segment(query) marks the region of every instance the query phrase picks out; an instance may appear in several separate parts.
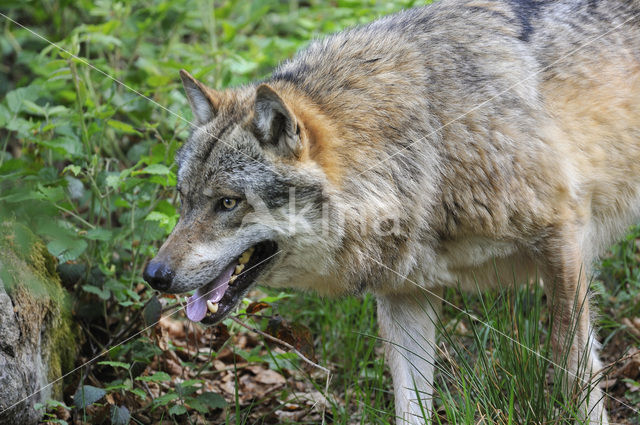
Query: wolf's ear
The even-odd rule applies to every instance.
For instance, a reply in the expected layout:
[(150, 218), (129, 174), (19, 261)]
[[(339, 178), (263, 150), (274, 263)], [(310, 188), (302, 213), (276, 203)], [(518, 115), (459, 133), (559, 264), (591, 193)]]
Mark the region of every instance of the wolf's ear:
[(186, 95), (192, 110), (195, 120), (197, 124), (204, 124), (212, 120), (218, 112), (219, 106), (219, 100), (216, 96), (216, 93), (197, 80), (190, 74), (186, 70), (182, 69), (180, 75)]
[(259, 135), (264, 145), (275, 148), (278, 153), (284, 156), (298, 156), (302, 149), (302, 142), (300, 136), (299, 128), (296, 117), (280, 96), (273, 88), (266, 84), (261, 84), (257, 89), (255, 107), (255, 124), (260, 134)]

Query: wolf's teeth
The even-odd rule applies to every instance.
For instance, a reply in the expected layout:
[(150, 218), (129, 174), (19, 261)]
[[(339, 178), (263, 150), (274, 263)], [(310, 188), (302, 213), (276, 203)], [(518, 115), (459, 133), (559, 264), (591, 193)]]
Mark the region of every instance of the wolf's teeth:
[(236, 275), (232, 275), (229, 281), (229, 284), (233, 284), (235, 280), (236, 280), (238, 276)]
[(213, 303), (212, 301), (208, 300), (206, 302), (208, 310), (212, 313), (214, 314), (218, 311), (219, 305), (218, 303)]
[(243, 253), (238, 260), (238, 263), (241, 264), (245, 264), (249, 261), (251, 254), (248, 253), (248, 251), (243, 252)]
[(240, 265), (236, 265), (235, 270), (235, 274), (240, 274), (244, 268), (245, 267), (244, 264), (238, 264)]
[(238, 261), (241, 264), (246, 264), (249, 260), (255, 249), (253, 246), (251, 247), (242, 253)]

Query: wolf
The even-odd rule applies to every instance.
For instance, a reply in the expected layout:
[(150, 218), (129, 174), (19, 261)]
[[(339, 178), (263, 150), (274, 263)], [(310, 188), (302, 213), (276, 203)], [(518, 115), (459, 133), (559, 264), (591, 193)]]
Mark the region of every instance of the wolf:
[[(194, 117), (192, 133), (177, 154), (177, 188), (182, 203), (179, 222), (144, 271), (144, 278), (157, 290), (175, 294), (195, 290), (186, 307), (189, 319), (211, 325), (229, 315), (254, 284), (310, 290), (326, 296), (372, 293), (377, 297), (378, 322), (393, 380), (397, 424), (425, 423), (421, 410), (431, 406), (435, 333), (443, 287), (492, 288), (526, 282), (533, 276), (540, 276), (553, 308), (552, 344), (556, 352), (569, 342), (568, 374), (587, 383), (601, 370), (587, 296), (593, 261), (640, 218), (640, 0), (442, 0), (427, 6), (408, 10), (315, 41), (281, 65), (265, 81), (220, 91), (209, 88), (182, 69), (180, 75)], [(586, 422), (608, 424), (602, 392), (592, 383), (581, 409)]]

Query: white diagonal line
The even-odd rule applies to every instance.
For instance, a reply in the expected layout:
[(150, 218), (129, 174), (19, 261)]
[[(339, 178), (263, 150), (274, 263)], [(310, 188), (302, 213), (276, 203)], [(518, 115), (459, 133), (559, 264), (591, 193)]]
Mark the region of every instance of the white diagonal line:
[(77, 56), (61, 46), (51, 41), (27, 27), (18, 22), (1, 12), (0, 15), (9, 21), (22, 28), (61, 51), (72, 57), (76, 60), (89, 67), (102, 75), (150, 102), (156, 106), (166, 111), (186, 123), (194, 129), (199, 129), (203, 131), (214, 139), (220, 142), (253, 161), (270, 169), (276, 174), (284, 178), (274, 167), (265, 163), (261, 162), (222, 140), (210, 133), (204, 128), (198, 126), (192, 122), (149, 97), (109, 74), (82, 58)]
[[(446, 123), (437, 129), (420, 138), (356, 175), (357, 177), (398, 155), (412, 146), (457, 121), (512, 89), (545, 71), (560, 61), (574, 54), (580, 50), (624, 25), (636, 17), (635, 13), (633, 16), (604, 33), (588, 41), (535, 73), (479, 104), (460, 116)], [(4, 14), (0, 11), (0, 16), (15, 24), (94, 70), (150, 102), (193, 127), (198, 128), (195, 124), (126, 84), (96, 67), (84, 59), (79, 57)], [(561, 366), (556, 364), (541, 354), (533, 350), (493, 327), (472, 314), (467, 312), (448, 301), (381, 263), (374, 258), (370, 258), (383, 267), (404, 278), (421, 289), (431, 294), (464, 314), (488, 327), (500, 335), (521, 346), (527, 350), (554, 365), (585, 383), (589, 382)], [(0, 412), (2, 414), (36, 394), (94, 361), (116, 347), (127, 342), (158, 323), (150, 325), (123, 341), (109, 348), (66, 374), (42, 387), (33, 393)], [(282, 177), (273, 167), (263, 163), (238, 150), (207, 132), (213, 138), (246, 156), (253, 161), (269, 168)], [(602, 391), (607, 396), (635, 412), (640, 413), (639, 411), (607, 393)], [(181, 307), (164, 317), (169, 317), (186, 307)], [(266, 261), (282, 251), (279, 251), (260, 263)], [(198, 298), (199, 299), (218, 288), (215, 288)], [(243, 274), (252, 268), (245, 270)]]
[[(364, 254), (379, 265), (411, 283), (420, 289), (435, 297), (460, 312), (466, 315), (470, 318), (482, 324), (496, 333), (528, 351), (534, 355), (537, 356), (584, 383), (590, 385), (590, 378), (589, 380), (577, 375), (546, 357), (537, 351), (530, 348), (521, 343), (510, 336), (492, 326), (475, 315), (459, 307), (430, 290), (417, 283), (408, 277), (392, 269), (369, 255)], [(600, 392), (636, 413), (640, 414), (640, 410), (634, 408), (624, 402), (601, 389)], [(598, 374), (602, 371), (597, 371), (594, 375)]]
[(370, 170), (382, 164), (405, 151), (417, 143), (424, 140), (432, 135), (437, 133), (443, 129), (465, 117), (478, 109), (494, 100), (509, 91), (535, 77), (541, 73), (551, 68), (552, 66), (574, 54), (601, 38), (611, 33), (640, 15), (640, 13), (631, 15), (631, 17), (602, 34), (591, 39), (548, 65), (533, 73), (527, 77), (512, 85), (485, 101), (482, 102), (456, 118), (442, 125), (438, 128), (432, 131), (426, 135), (410, 143), (406, 146), (398, 150), (392, 154), (361, 172), (356, 175), (356, 178)]
[[(178, 312), (186, 308), (186, 306), (181, 306), (169, 314), (162, 317), (157, 321), (147, 326), (119, 343), (108, 348), (84, 363), (54, 380), (41, 387), (37, 390), (1, 411), (0, 414), (1, 415), (33, 396), (79, 370), (95, 361), (106, 354), (111, 350), (131, 340), (157, 324), (163, 319), (174, 315)], [(263, 263), (269, 260), (283, 251), (280, 250), (239, 274), (238, 277), (244, 274)], [(224, 285), (223, 284), (216, 287), (192, 301), (188, 301), (187, 305), (201, 299), (220, 287)]]

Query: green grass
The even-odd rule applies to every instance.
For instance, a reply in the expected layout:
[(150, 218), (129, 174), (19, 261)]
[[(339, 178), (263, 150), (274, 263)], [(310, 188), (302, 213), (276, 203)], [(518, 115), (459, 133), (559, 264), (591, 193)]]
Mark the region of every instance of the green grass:
[[(305, 368), (293, 356), (258, 345), (242, 347), (233, 339), (210, 352), (205, 360), (182, 354), (189, 348), (170, 344), (161, 351), (157, 331), (148, 331), (123, 344), (159, 315), (160, 309), (178, 305), (176, 299), (157, 299), (141, 280), (141, 268), (177, 221), (173, 156), (189, 130), (187, 124), (168, 111), (190, 119), (190, 110), (179, 83), (178, 70), (183, 67), (212, 87), (223, 88), (265, 77), (279, 61), (288, 57), (314, 37), (339, 30), (422, 2), (348, 0), (331, 2), (258, 0), (244, 2), (222, 1), (153, 0), (138, 2), (49, 0), (41, 2), (4, 1), (0, 11), (83, 59), (78, 61), (25, 30), (0, 17), (3, 35), (0, 39), (0, 220), (17, 219), (26, 223), (46, 241), (48, 250), (60, 261), (59, 273), (75, 300), (76, 319), (83, 327), (87, 341), (78, 360), (86, 361), (109, 346), (118, 346), (102, 359), (111, 362), (89, 366), (82, 371), (83, 383), (102, 387), (114, 400), (83, 409), (70, 407), (79, 375), (70, 377), (71, 390), (64, 401), (75, 418), (98, 417), (102, 409), (126, 408), (135, 423), (143, 423), (142, 416), (193, 424), (195, 415), (235, 424), (285, 421), (275, 414), (296, 391), (294, 381), (303, 381), (307, 392), (325, 393), (325, 374)], [(561, 398), (558, 387), (547, 379), (548, 363), (452, 308), (446, 306), (443, 318), (444, 335), (438, 343), (440, 355), (435, 419), (442, 423), (570, 423), (576, 400)], [(376, 339), (375, 302), (371, 296), (331, 301), (299, 293), (287, 299), (272, 293), (274, 310), (295, 326), (308, 325), (318, 363), (332, 370), (326, 413), (327, 421), (338, 424), (392, 424), (393, 399), (380, 341)], [(608, 359), (616, 359), (640, 343), (627, 323), (640, 315), (640, 270), (637, 243), (640, 231), (638, 227), (603, 260), (594, 288), (599, 292), (601, 333)], [(446, 297), (531, 349), (547, 355), (548, 316), (543, 298), (536, 288), (468, 296), (451, 289)], [(240, 363), (263, 364), (288, 376), (287, 384), (276, 393), (245, 401), (239, 390), (225, 409), (202, 376), (221, 377), (211, 363), (233, 346), (237, 382), (248, 376)], [(167, 358), (166, 350), (178, 354), (179, 365), (198, 372), (192, 379), (177, 383), (173, 376), (158, 374)], [(634, 378), (611, 387), (616, 397), (631, 405), (640, 406), (640, 392), (633, 391)], [(84, 60), (168, 109), (163, 109), (83, 64)], [(640, 424), (640, 420), (614, 402), (616, 421)], [(312, 409), (299, 423), (321, 423), (319, 409)], [(242, 335), (242, 329), (230, 323), (231, 334)], [(162, 389), (152, 399), (149, 387)]]

